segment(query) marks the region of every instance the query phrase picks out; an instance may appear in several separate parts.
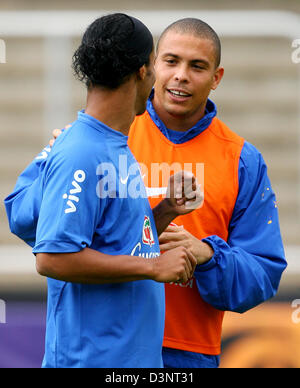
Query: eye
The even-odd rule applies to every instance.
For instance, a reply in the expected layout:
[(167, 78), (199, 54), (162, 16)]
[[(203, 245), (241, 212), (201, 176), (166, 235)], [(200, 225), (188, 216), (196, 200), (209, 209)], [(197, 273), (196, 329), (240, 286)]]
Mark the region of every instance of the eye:
[(173, 59), (166, 59), (165, 62), (171, 65), (176, 64), (176, 61)]
[(197, 64), (193, 65), (193, 68), (197, 70), (205, 70), (205, 67), (204, 67), (200, 65), (195, 65)]

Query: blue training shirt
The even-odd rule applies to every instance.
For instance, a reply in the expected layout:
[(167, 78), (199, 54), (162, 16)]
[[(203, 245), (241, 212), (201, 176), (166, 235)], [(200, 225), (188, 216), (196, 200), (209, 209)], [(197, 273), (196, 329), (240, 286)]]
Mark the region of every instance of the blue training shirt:
[[(135, 255), (150, 259), (160, 255), (159, 244), (153, 216), (146, 194), (138, 165), (127, 145), (127, 137), (120, 133), (111, 129), (92, 117), (80, 112), (77, 120), (70, 129), (60, 136), (45, 164), (38, 185), (41, 191), (41, 204), (33, 253), (65, 253), (78, 252), (87, 247), (109, 255)], [(83, 368), (110, 367), (162, 367), (162, 346), (164, 327), (164, 285), (150, 280), (100, 285), (77, 284), (48, 279), (48, 304), (46, 338), (46, 349), (43, 367)]]

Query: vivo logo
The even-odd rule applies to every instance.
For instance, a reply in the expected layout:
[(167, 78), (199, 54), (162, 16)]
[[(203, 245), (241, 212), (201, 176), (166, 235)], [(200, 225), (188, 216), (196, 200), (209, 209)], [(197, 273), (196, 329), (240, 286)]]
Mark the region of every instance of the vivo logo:
[(67, 200), (67, 206), (68, 206), (65, 210), (65, 214), (72, 213), (73, 213), (77, 211), (76, 205), (79, 201), (80, 199), (78, 195), (82, 192), (82, 187), (79, 185), (84, 182), (86, 178), (86, 173), (82, 170), (77, 170), (74, 175), (74, 179), (72, 183), (72, 187), (74, 187), (69, 191), (68, 195), (66, 192), (63, 196), (63, 199)]
[(47, 156), (48, 158), (50, 151), (51, 153), (51, 147), (49, 146), (47, 147), (45, 147), (41, 153), (36, 157), (36, 160), (43, 160), (47, 159)]

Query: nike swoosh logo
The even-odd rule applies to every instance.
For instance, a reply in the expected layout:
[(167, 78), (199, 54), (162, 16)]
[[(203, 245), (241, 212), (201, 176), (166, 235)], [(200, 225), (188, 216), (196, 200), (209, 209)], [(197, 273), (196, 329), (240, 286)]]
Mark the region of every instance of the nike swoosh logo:
[[(151, 197), (163, 195), (166, 195), (167, 191), (167, 187), (149, 187), (145, 186), (146, 190), (147, 197)], [(146, 174), (145, 174), (143, 176), (142, 174), (142, 179), (144, 182), (144, 178), (146, 177)]]
[(167, 187), (146, 187), (146, 192), (148, 197), (158, 196), (161, 195), (165, 195), (167, 192)]
[(129, 174), (124, 180), (121, 176), (120, 180), (123, 185), (126, 185), (128, 181), (129, 177)]

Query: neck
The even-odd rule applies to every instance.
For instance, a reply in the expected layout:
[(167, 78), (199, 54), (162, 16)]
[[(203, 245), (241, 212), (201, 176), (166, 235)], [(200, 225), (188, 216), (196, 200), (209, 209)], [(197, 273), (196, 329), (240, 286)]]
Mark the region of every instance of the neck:
[(152, 103), (155, 110), (161, 120), (167, 128), (176, 131), (185, 132), (189, 130), (195, 126), (205, 115), (205, 111), (207, 102), (198, 108), (197, 112), (191, 115), (179, 114), (174, 114), (167, 111), (154, 95)]
[(129, 81), (114, 90), (100, 87), (93, 87), (88, 90), (87, 103), (85, 113), (95, 118), (111, 128), (122, 133), (127, 136), (131, 125), (136, 115), (135, 109), (136, 89), (130, 85), (132, 81)]

